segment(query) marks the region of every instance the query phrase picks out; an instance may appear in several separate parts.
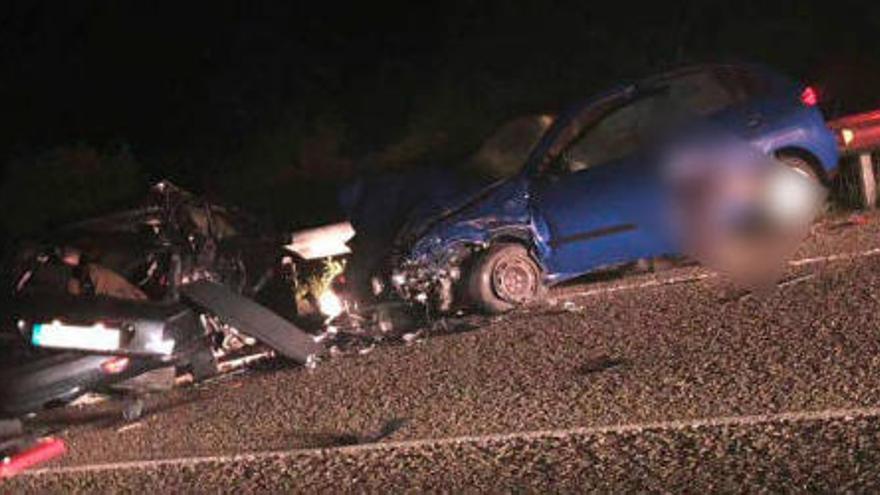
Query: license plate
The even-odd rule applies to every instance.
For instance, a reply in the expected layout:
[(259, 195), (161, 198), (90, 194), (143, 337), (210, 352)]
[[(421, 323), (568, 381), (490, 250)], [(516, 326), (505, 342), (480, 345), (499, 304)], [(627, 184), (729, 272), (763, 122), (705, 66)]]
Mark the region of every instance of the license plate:
[(114, 328), (109, 328), (99, 324), (89, 326), (69, 325), (57, 322), (34, 324), (31, 339), (32, 345), (40, 347), (100, 351), (117, 351), (121, 346), (121, 330)]

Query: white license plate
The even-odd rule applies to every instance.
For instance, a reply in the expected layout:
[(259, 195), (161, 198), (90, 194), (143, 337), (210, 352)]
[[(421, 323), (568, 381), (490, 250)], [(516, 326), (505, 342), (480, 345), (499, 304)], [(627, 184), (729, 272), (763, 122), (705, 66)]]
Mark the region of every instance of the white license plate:
[(99, 324), (89, 326), (69, 325), (58, 322), (38, 323), (33, 326), (31, 341), (34, 346), (52, 348), (72, 349), (98, 351), (117, 351), (121, 346), (121, 333), (119, 329), (106, 327)]

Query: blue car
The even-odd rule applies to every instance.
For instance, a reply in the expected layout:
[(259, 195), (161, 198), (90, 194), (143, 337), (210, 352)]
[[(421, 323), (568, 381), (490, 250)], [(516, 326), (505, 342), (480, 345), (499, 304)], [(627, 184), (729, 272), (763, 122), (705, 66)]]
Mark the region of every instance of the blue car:
[(394, 233), (390, 249), (370, 269), (374, 294), (389, 294), (445, 311), (464, 304), (495, 314), (538, 299), (547, 287), (602, 268), (646, 258), (679, 253), (680, 247), (664, 228), (660, 218), (665, 190), (657, 165), (661, 160), (659, 143), (686, 134), (692, 136), (711, 129), (729, 134), (821, 183), (827, 183), (836, 170), (838, 159), (836, 144), (818, 109), (816, 92), (761, 66), (719, 64), (696, 66), (665, 73), (607, 91), (562, 113), (539, 141), (518, 173), (488, 185), (447, 180), (441, 171), (408, 179), (380, 192), (386, 202), (391, 198), (399, 204), (396, 213), (362, 210), (351, 218), (362, 244), (373, 227)]

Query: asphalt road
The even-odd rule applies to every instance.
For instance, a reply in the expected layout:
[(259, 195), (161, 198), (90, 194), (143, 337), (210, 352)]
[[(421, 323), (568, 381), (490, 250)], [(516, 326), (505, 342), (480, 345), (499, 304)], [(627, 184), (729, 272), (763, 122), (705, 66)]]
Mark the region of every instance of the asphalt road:
[(269, 367), (152, 399), (146, 419), (131, 425), (120, 423), (116, 404), (105, 404), (68, 412), (54, 419), (65, 425), (70, 453), (60, 462), (2, 485), (3, 491), (31, 493), (84, 491), (243, 492), (386, 490), (488, 491), (606, 490), (876, 490), (880, 484), (880, 325), (880, 215), (872, 215), (857, 223), (834, 217), (817, 226), (779, 287), (767, 294), (745, 295), (708, 271), (693, 266), (555, 289), (549, 304), (487, 321), (477, 328), (432, 336), (411, 345), (381, 345), (365, 355), (344, 356), (324, 361), (315, 369)]

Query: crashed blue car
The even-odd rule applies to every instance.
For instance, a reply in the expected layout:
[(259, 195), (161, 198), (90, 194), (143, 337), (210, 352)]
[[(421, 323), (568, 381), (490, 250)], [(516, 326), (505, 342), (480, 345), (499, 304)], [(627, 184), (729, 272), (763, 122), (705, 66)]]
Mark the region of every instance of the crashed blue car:
[(360, 201), (351, 218), (364, 252), (369, 251), (371, 231), (384, 231), (383, 235), (373, 236), (374, 247), (392, 238), (380, 260), (369, 267), (374, 295), (392, 295), (445, 311), (465, 304), (495, 314), (540, 298), (545, 288), (601, 268), (679, 252), (680, 248), (658, 218), (665, 192), (657, 165), (661, 160), (658, 142), (711, 129), (724, 131), (820, 183), (828, 183), (838, 164), (837, 148), (818, 108), (816, 92), (760, 66), (717, 64), (685, 68), (612, 89), (575, 106), (558, 116), (515, 175), (487, 185), (447, 180), (443, 172), (422, 173), (375, 190), (384, 202), (394, 201), (398, 210), (363, 207), (370, 201)]

